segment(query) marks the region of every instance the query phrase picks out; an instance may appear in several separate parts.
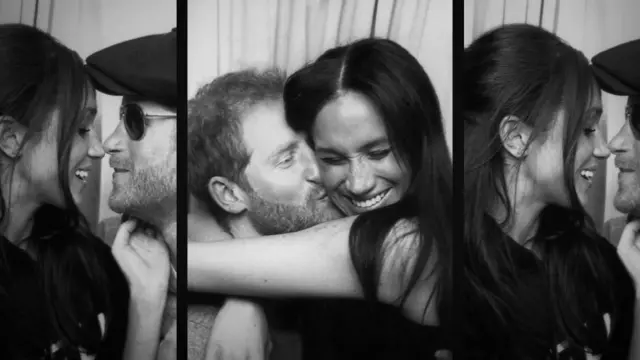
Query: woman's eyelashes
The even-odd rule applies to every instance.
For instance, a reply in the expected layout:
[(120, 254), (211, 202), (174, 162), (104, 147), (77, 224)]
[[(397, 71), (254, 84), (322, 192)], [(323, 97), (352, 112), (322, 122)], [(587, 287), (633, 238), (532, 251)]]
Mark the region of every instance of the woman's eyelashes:
[(339, 165), (343, 164), (346, 160), (342, 157), (333, 156), (331, 157), (324, 157), (322, 156), (318, 158), (323, 162), (329, 165)]
[(588, 128), (584, 129), (584, 131), (585, 135), (589, 136), (593, 134), (594, 132), (595, 134), (596, 128), (594, 127), (590, 127), (592, 128)]
[[(317, 157), (324, 163), (331, 165), (340, 165), (344, 164), (348, 161), (348, 157), (336, 155), (330, 156), (321, 155)], [(366, 157), (372, 160), (377, 161), (381, 160), (385, 158), (390, 154), (391, 150), (389, 149), (382, 149), (380, 150), (373, 150), (366, 153)]]
[(79, 135), (84, 137), (86, 135), (91, 131), (91, 127), (87, 126), (86, 127), (82, 127), (78, 129), (78, 133)]
[(390, 149), (380, 149), (382, 150), (377, 150), (371, 151), (368, 153), (368, 157), (374, 160), (381, 160), (388, 156), (390, 152)]

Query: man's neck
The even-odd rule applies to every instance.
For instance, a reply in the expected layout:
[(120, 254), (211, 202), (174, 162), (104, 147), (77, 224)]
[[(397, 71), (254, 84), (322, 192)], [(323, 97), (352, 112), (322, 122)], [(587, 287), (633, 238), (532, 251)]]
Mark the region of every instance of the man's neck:
[(163, 228), (159, 228), (165, 241), (169, 248), (170, 254), (171, 262), (175, 269), (177, 265), (177, 222), (175, 217), (172, 222), (165, 223)]
[(153, 228), (160, 233), (169, 249), (171, 262), (175, 269), (177, 262), (177, 220), (175, 211), (168, 211), (153, 217), (140, 217), (136, 214), (131, 216), (138, 218)]
[(235, 238), (247, 238), (263, 236), (255, 228), (251, 222), (247, 217), (243, 216), (243, 217), (236, 219), (232, 219), (229, 224), (230, 230), (231, 235)]
[(211, 242), (231, 239), (232, 235), (223, 229), (214, 217), (210, 215), (192, 211), (188, 215), (188, 241), (193, 242)]

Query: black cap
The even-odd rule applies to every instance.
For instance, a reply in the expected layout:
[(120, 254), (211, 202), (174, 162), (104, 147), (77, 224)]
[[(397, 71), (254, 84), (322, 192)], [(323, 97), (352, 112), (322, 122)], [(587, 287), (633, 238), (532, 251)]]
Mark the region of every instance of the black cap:
[(635, 97), (640, 95), (640, 40), (635, 40), (617, 46), (602, 52), (592, 58), (592, 67), (598, 82), (602, 89), (607, 92), (616, 95), (628, 96)]
[(138, 96), (171, 107), (177, 107), (178, 98), (177, 93), (177, 59), (176, 28), (169, 33), (146, 36), (116, 44), (99, 51), (89, 56), (86, 61), (88, 74), (97, 90), (110, 95), (129, 96)]

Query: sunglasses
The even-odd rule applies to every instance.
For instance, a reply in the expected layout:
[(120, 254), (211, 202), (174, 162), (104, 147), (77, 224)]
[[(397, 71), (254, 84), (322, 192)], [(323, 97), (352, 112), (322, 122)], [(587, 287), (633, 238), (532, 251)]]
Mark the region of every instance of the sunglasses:
[(148, 120), (153, 119), (169, 119), (176, 118), (176, 115), (157, 115), (145, 114), (142, 108), (138, 105), (134, 103), (123, 105), (120, 110), (120, 118), (123, 122), (128, 135), (132, 141), (140, 141), (144, 136), (146, 127), (148, 124)]

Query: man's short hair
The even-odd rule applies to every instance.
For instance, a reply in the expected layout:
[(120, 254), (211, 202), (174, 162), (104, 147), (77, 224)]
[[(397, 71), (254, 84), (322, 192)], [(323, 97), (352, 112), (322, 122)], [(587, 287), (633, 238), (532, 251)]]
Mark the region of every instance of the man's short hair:
[(260, 71), (255, 68), (226, 74), (201, 87), (188, 105), (188, 187), (194, 197), (205, 204), (216, 219), (225, 227), (228, 215), (211, 197), (208, 190), (208, 183), (213, 176), (224, 177), (240, 185), (247, 183), (243, 173), (250, 158), (242, 139), (242, 120), (247, 111), (255, 106), (266, 102), (282, 100), (286, 77), (283, 72), (276, 69)]

